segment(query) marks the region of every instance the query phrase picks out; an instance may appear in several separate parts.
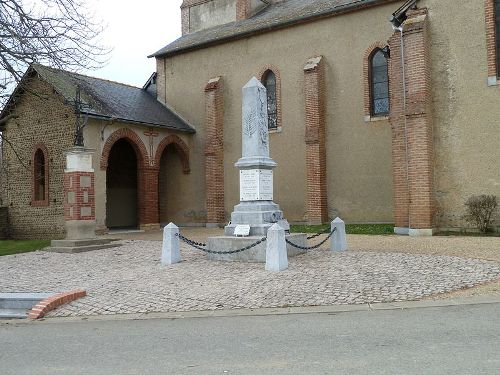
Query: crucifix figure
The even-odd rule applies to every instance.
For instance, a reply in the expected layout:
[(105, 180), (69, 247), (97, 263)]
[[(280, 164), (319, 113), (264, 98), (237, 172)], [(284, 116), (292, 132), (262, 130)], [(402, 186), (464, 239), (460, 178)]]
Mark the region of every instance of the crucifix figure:
[(88, 104), (82, 102), (81, 97), (81, 90), (79, 85), (77, 85), (75, 99), (72, 104), (74, 105), (74, 110), (76, 117), (76, 126), (75, 133), (74, 146), (84, 147), (83, 130), (87, 124), (88, 120), (88, 115), (82, 111), (85, 109), (89, 109), (92, 107)]
[(153, 151), (154, 149), (154, 138), (159, 136), (159, 133), (154, 130), (153, 128), (148, 128), (150, 129), (143, 134), (149, 137), (149, 143), (150, 151), (149, 149), (150, 161), (150, 165), (154, 165)]

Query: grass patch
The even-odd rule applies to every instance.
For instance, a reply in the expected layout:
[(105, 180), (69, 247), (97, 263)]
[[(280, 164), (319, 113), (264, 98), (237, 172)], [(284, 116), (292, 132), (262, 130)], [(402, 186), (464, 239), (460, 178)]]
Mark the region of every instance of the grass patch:
[[(394, 225), (390, 224), (346, 224), (346, 234), (380, 235), (394, 235)], [(329, 224), (324, 225), (291, 225), (290, 230), (293, 233), (317, 233), (327, 231), (331, 228)]]
[(0, 240), (0, 256), (17, 254), (22, 253), (34, 251), (41, 249), (50, 245), (50, 240)]
[(456, 231), (442, 231), (434, 234), (434, 236), (455, 236), (476, 237), (500, 237), (500, 232), (490, 232), (484, 233), (478, 232)]

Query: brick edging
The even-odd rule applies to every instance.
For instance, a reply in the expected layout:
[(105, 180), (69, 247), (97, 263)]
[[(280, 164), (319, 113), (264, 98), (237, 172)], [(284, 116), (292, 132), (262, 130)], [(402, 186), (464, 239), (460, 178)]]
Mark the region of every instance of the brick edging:
[(28, 315), (28, 319), (39, 319), (43, 317), (50, 311), (54, 310), (60, 306), (86, 296), (86, 291), (81, 289), (77, 289), (71, 291), (54, 295), (41, 301), (32, 308)]

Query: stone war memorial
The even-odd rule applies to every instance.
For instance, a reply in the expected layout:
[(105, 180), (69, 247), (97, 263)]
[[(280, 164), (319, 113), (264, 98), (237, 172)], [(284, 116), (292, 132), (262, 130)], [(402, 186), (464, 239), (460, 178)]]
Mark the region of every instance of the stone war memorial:
[[(242, 88), (242, 157), (236, 162), (235, 167), (239, 169), (240, 179), (240, 203), (234, 207), (230, 223), (224, 228), (225, 236), (210, 237), (207, 244), (208, 250), (217, 250), (229, 252), (243, 248), (254, 243), (267, 235), (269, 229), (276, 223), (283, 229), (288, 232), (290, 228), (288, 222), (284, 217), (279, 205), (273, 202), (273, 169), (277, 167), (276, 163), (270, 156), (268, 128), (268, 106), (266, 89), (258, 79), (254, 77)], [(266, 243), (261, 243), (247, 251), (230, 254), (209, 254), (209, 258), (215, 260), (266, 262)], [(286, 234), (295, 244), (304, 247), (306, 243), (306, 234)], [(287, 256), (294, 256), (303, 252), (297, 248), (287, 244)]]
[[(164, 230), (162, 253), (162, 264), (166, 265), (180, 262), (179, 239), (189, 245), (208, 254), (210, 260), (266, 263), (266, 270), (279, 272), (288, 268), (288, 258), (319, 247), (331, 238), (331, 251), (347, 251), (344, 223), (339, 217), (332, 221), (330, 234), (319, 244), (308, 247), (306, 233), (290, 233), (290, 227), (278, 205), (274, 203), (273, 170), (277, 165), (270, 156), (269, 149), (267, 93), (265, 88), (254, 76), (243, 88), (242, 121), (242, 156), (235, 165), (240, 170), (240, 203), (234, 207), (230, 222), (224, 229), (224, 236), (209, 237), (207, 244), (198, 243), (181, 235), (177, 226), (171, 222)], [(317, 237), (320, 233), (311, 237)]]
[(339, 217), (332, 222), (331, 233), (318, 246), (306, 247), (307, 238), (306, 234), (290, 234), (290, 227), (278, 204), (274, 203), (273, 170), (278, 165), (270, 156), (268, 129), (268, 105), (266, 88), (254, 77), (242, 88), (242, 157), (234, 164), (240, 173), (240, 203), (235, 206), (229, 223), (224, 230), (224, 236), (209, 237), (207, 244), (197, 243), (181, 235), (177, 226), (171, 223), (165, 227), (162, 254), (162, 264), (166, 265), (180, 262), (179, 241), (183, 241), (197, 249), (207, 252), (209, 260), (253, 262), (266, 263), (266, 271), (282, 271), (288, 267), (288, 258), (320, 246), (332, 236), (331, 251), (346, 251), (345, 225)]

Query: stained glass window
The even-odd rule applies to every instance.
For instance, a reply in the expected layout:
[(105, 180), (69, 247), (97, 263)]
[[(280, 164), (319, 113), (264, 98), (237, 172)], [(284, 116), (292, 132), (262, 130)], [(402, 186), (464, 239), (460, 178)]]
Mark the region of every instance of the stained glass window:
[(263, 75), (263, 85), (267, 88), (268, 120), (268, 129), (278, 129), (277, 103), (276, 82), (276, 77), (273, 71), (269, 70)]
[(389, 90), (388, 67), (387, 59), (381, 49), (378, 49), (372, 54), (370, 63), (371, 103), (371, 114), (374, 116), (383, 116), (389, 114)]

